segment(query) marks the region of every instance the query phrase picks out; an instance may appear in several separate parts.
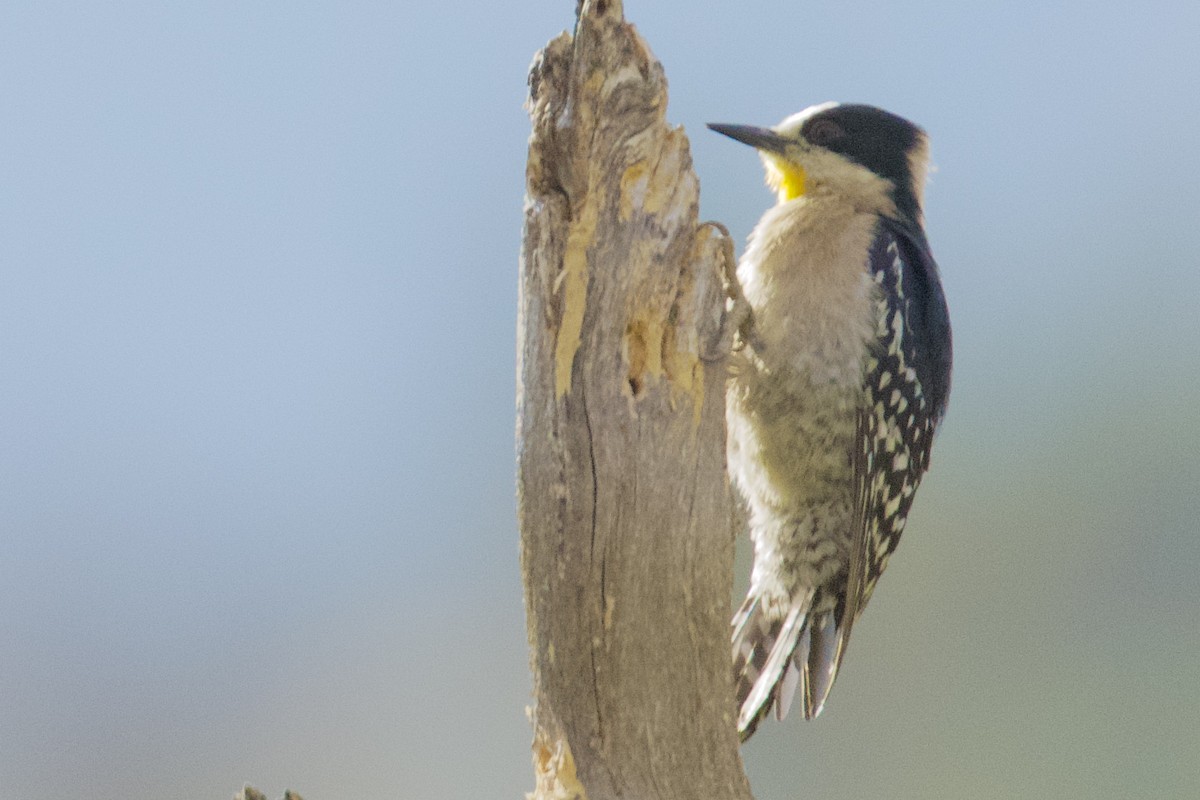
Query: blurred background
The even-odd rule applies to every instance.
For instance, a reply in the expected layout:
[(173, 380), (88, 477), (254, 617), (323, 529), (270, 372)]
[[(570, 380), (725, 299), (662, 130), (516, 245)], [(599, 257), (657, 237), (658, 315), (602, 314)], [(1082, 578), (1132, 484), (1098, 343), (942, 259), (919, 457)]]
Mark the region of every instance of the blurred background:
[[(227, 798), (248, 780), (275, 798), (288, 786), (311, 798), (519, 798), (531, 788), (528, 665), (514, 515), (514, 330), (526, 136), (525, 73), (535, 51), (573, 21), (573, 2), (62, 3), (15, 0), (0, 12), (0, 704), (0, 797)], [(938, 168), (927, 193), (928, 224), (955, 323), (956, 371), (951, 410), (905, 538), (863, 621), (827, 713), (816, 723), (767, 724), (744, 751), (758, 798), (1193, 798), (1200, 790), (1200, 321), (1199, 4), (1056, 3), (628, 3), (625, 9), (665, 65), (671, 88), (669, 118), (690, 133), (705, 217), (727, 222), (740, 243), (771, 199), (752, 151), (703, 130), (707, 120), (767, 124), (829, 98), (877, 104), (922, 123), (931, 134)]]

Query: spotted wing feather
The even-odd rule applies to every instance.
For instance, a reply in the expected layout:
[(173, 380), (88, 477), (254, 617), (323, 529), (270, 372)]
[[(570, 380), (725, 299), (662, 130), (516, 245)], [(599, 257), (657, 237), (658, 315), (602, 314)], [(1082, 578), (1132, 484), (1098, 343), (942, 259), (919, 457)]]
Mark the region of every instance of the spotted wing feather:
[(852, 625), (864, 608), (902, 534), (918, 484), (928, 468), (933, 438), (945, 412), (950, 383), (951, 339), (948, 315), (935, 263), (923, 236), (886, 222), (881, 225), (870, 252), (869, 269), (877, 285), (875, 350), (869, 361), (864, 384), (867, 402), (858, 414), (858, 445), (852, 456), (855, 480), (854, 539), (843, 605), (838, 614), (841, 639), (836, 658), (841, 662)]

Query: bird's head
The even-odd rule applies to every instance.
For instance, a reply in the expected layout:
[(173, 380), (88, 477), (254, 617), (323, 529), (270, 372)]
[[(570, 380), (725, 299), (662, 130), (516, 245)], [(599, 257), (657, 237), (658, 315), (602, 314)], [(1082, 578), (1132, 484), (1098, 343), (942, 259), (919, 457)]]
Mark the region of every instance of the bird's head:
[(794, 114), (770, 129), (746, 125), (710, 124), (710, 129), (757, 148), (765, 164), (768, 182), (782, 204), (818, 191), (828, 191), (889, 216), (920, 225), (922, 220), (922, 198), (928, 163), (928, 140), (922, 129), (900, 117), (869, 105), (824, 103)]

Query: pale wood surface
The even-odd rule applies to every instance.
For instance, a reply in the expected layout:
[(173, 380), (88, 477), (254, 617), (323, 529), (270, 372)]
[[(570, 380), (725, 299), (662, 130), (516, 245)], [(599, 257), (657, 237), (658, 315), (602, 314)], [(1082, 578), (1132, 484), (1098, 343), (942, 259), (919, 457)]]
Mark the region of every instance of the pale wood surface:
[(716, 228), (698, 224), (698, 187), (685, 134), (665, 124), (666, 84), (661, 66), (623, 15), (620, 2), (583, 1), (575, 33), (553, 39), (535, 60), (530, 74), (532, 133), (529, 151), (518, 330), (518, 486), (522, 561), (535, 696), (533, 715), (536, 800), (571, 798), (750, 798), (735, 731), (728, 629), (733, 550), (724, 456), (723, 276), (728, 242)]

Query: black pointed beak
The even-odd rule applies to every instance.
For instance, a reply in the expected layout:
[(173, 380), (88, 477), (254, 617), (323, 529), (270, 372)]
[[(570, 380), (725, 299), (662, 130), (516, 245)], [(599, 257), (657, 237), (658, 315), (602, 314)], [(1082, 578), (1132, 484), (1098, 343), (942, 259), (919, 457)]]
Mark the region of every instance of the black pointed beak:
[(767, 128), (745, 125), (714, 123), (710, 123), (706, 126), (714, 131), (760, 150), (771, 152), (783, 153), (790, 140)]

